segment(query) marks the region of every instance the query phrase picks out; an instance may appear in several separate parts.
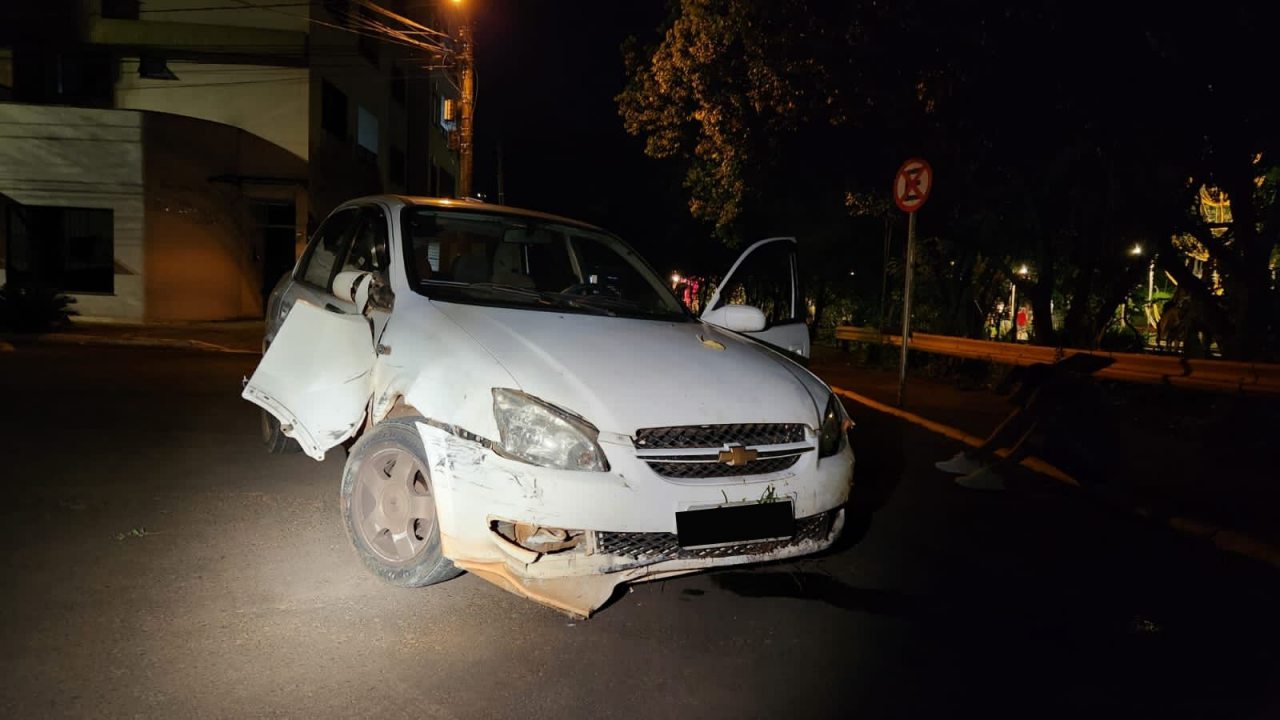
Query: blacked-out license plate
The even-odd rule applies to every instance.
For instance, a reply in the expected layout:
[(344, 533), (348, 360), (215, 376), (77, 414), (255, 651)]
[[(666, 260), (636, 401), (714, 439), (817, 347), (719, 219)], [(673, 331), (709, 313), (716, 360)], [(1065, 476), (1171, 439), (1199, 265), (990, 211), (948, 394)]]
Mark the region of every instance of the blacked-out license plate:
[(738, 505), (687, 511), (676, 513), (678, 543), (683, 548), (696, 548), (749, 542), (788, 539), (794, 536), (795, 522), (792, 502), (788, 501)]

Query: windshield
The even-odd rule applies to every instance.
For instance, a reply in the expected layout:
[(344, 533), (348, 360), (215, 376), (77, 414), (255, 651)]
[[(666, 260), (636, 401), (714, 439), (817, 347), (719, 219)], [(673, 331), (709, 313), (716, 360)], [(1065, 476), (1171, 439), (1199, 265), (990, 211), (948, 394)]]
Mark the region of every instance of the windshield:
[(419, 293), (439, 300), (539, 309), (673, 320), (692, 319), (643, 259), (618, 239), (605, 233), (512, 215), (439, 211), (435, 209), (406, 207), (401, 213), (409, 284)]

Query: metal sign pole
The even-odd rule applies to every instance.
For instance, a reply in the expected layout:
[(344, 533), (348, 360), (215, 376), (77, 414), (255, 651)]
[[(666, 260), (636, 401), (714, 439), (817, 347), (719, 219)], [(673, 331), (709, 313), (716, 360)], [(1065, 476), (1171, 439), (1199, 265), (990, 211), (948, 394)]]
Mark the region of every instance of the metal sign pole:
[(908, 214), (908, 224), (902, 317), (902, 324), (899, 377), (897, 403), (900, 408), (905, 401), (906, 378), (911, 316), (911, 298), (914, 270), (914, 250), (916, 230), (916, 212), (928, 198), (933, 182), (933, 170), (923, 158), (912, 158), (903, 163), (894, 178), (893, 197), (898, 209)]
[(908, 229), (906, 247), (906, 259), (902, 317), (902, 327), (900, 353), (899, 384), (897, 399), (897, 406), (902, 407), (905, 401), (906, 376), (911, 314), (911, 297), (913, 281), (914, 259), (914, 249), (916, 229), (916, 212), (912, 211), (908, 215)]

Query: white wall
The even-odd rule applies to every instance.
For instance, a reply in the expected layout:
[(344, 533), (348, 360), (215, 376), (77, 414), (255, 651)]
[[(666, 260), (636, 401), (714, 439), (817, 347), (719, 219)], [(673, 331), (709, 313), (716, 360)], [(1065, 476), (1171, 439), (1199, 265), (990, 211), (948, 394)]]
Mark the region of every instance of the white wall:
[[(162, 22), (174, 22), (271, 29), (305, 32), (309, 29), (309, 6), (284, 5), (280, 0), (147, 0), (140, 5), (139, 20)], [(354, 9), (358, 4), (352, 1), (351, 5)], [(274, 7), (247, 7), (264, 5)]]
[(144, 220), (141, 113), (125, 111), (30, 105), (0, 102), (0, 192), (23, 204), (113, 209), (115, 272), (113, 294), (76, 294), (76, 309), (82, 316), (141, 321), (144, 312), (143, 283), (144, 258), (143, 235)]
[(116, 106), (122, 108), (166, 112), (204, 119), (244, 129), (288, 150), (304, 160), (309, 158), (308, 131), (309, 71), (304, 68), (193, 63), (169, 61), (168, 66), (180, 80), (151, 80), (138, 78), (138, 60), (125, 58), (121, 63), (121, 74), (116, 86)]

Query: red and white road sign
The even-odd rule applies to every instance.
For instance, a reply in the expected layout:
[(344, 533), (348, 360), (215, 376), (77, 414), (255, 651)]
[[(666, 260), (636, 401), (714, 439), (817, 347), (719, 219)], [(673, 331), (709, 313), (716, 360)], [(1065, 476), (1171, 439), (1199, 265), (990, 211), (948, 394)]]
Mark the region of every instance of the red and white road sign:
[(927, 199), (932, 185), (933, 177), (933, 172), (930, 166), (925, 160), (918, 158), (913, 158), (906, 161), (899, 169), (894, 180), (893, 192), (894, 200), (898, 208), (904, 212), (911, 213), (919, 209)]

